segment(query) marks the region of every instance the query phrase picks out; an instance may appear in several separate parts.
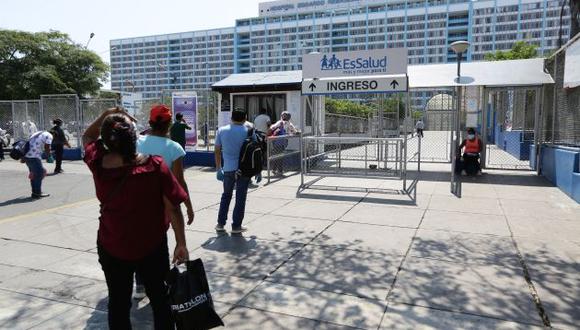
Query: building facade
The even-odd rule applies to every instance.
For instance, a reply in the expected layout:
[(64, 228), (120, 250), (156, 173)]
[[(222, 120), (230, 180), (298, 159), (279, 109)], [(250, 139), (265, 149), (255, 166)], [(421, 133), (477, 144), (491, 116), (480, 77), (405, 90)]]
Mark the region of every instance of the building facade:
[[(409, 64), (427, 64), (452, 62), (456, 60), (448, 45), (457, 40), (468, 40), (472, 44), (466, 55), (466, 61), (484, 60), (485, 54), (499, 50), (509, 50), (515, 41), (522, 40), (537, 45), (539, 54), (545, 55), (557, 48), (560, 31), (560, 16), (563, 0), (282, 0), (260, 3), (258, 17), (237, 20), (234, 27), (163, 35), (112, 40), (110, 45), (112, 89), (143, 93), (144, 98), (157, 98), (163, 90), (183, 89), (190, 90), (208, 89), (214, 83), (233, 73), (280, 71), (301, 69), (301, 56), (313, 51), (328, 52), (405, 47), (409, 49)], [(567, 5), (563, 11), (561, 35), (564, 43), (568, 40), (569, 12)]]

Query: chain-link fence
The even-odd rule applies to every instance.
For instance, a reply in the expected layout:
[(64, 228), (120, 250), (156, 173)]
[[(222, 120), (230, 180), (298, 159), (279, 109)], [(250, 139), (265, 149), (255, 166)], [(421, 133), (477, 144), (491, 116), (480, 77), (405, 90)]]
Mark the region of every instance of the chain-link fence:
[(59, 118), (63, 121), (62, 127), (69, 142), (72, 148), (77, 148), (81, 147), (80, 138), (87, 126), (98, 117), (102, 111), (117, 105), (117, 101), (113, 99), (84, 99), (80, 100), (76, 95), (70, 95), (42, 95), (40, 100), (24, 100), (0, 101), (0, 128), (7, 131), (13, 139), (12, 141), (24, 139), (28, 139), (32, 134), (39, 130), (49, 130), (52, 128), (54, 119)]
[(570, 68), (566, 69), (566, 54), (569, 47), (573, 45), (577, 48), (580, 43), (580, 36), (577, 36), (574, 40), (561, 50), (557, 52), (545, 61), (545, 69), (550, 73), (556, 84), (544, 86), (544, 92), (543, 115), (542, 117), (540, 142), (569, 146), (580, 146), (580, 86), (570, 88), (564, 85), (564, 74), (566, 70), (571, 71)]
[(338, 135), (354, 136), (359, 135), (368, 135), (370, 126), (370, 119), (368, 118), (345, 115), (332, 113), (325, 113), (325, 134)]

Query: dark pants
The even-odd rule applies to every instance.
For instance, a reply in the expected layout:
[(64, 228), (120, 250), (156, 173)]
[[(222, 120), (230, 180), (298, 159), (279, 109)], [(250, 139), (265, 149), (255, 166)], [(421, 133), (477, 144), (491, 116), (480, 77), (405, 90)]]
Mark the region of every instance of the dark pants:
[(224, 191), (222, 194), (218, 217), (218, 224), (224, 226), (226, 224), (229, 207), (233, 194), (234, 186), (236, 189), (235, 206), (233, 211), (232, 228), (240, 228), (244, 217), (247, 193), (250, 180), (248, 177), (242, 177), (236, 178), (235, 171), (234, 171), (224, 173), (223, 185)]
[(0, 139), (0, 160), (4, 160), (4, 144)]
[(31, 184), (32, 194), (39, 195), (42, 193), (41, 184), (42, 186), (42, 181), (44, 177), (44, 170), (41, 159), (37, 158), (24, 158), (26, 164), (29, 169), (29, 176)]
[(470, 175), (474, 175), (481, 171), (481, 166), (479, 162), (479, 155), (477, 154), (468, 154), (464, 153), (463, 156), (463, 168), (466, 172), (466, 174)]
[(99, 262), (104, 272), (108, 289), (108, 316), (109, 328), (113, 330), (120, 329), (131, 329), (130, 312), (132, 302), (133, 280), (134, 273), (138, 271), (142, 277), (147, 295), (150, 300), (154, 318), (154, 326), (156, 330), (174, 328), (170, 308), (166, 299), (166, 286), (164, 282), (166, 274), (169, 270), (169, 255), (166, 237), (160, 246), (149, 255), (138, 261), (125, 261), (112, 256), (98, 244)]
[(421, 135), (419, 136), (424, 137), (423, 133), (423, 129), (417, 129), (417, 136)]
[(57, 144), (59, 145), (53, 145), (53, 149), (55, 158), (55, 162), (56, 164), (54, 172), (57, 173), (61, 171), (62, 169), (62, 164), (64, 149), (64, 145), (63, 145)]

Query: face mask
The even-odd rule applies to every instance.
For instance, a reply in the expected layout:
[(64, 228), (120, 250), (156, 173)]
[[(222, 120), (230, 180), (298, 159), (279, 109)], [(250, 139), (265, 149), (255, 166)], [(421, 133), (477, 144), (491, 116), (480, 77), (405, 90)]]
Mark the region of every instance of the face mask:
[(474, 134), (468, 134), (468, 139), (472, 140), (476, 137), (475, 136)]

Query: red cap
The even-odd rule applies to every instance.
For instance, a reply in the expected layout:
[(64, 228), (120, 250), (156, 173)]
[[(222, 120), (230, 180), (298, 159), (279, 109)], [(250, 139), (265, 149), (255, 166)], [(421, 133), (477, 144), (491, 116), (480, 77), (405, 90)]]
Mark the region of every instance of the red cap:
[(170, 121), (172, 117), (171, 111), (166, 105), (160, 104), (161, 105), (156, 105), (151, 108), (150, 115), (150, 121), (154, 122), (161, 121), (161, 122)]

